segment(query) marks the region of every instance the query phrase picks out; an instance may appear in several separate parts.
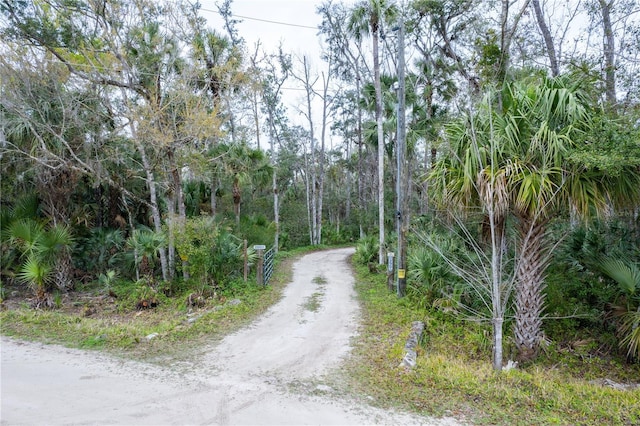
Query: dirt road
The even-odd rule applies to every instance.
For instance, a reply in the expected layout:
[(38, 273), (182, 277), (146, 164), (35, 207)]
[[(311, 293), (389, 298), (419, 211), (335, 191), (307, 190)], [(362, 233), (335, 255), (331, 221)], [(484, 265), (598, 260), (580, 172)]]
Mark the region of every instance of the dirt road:
[(342, 396), (321, 382), (323, 375), (338, 365), (349, 350), (349, 340), (357, 334), (358, 306), (354, 298), (353, 279), (346, 261), (353, 249), (339, 249), (308, 254), (295, 263), (292, 283), (286, 288), (282, 300), (250, 326), (226, 338), (191, 364), (159, 366), (120, 360), (104, 355), (56, 346), (20, 342), (3, 337), (1, 343), (1, 402), (0, 421), (2, 425), (27, 424), (129, 424), (178, 425), (195, 424), (246, 425), (403, 424), (455, 425), (453, 419), (433, 419), (381, 410)]

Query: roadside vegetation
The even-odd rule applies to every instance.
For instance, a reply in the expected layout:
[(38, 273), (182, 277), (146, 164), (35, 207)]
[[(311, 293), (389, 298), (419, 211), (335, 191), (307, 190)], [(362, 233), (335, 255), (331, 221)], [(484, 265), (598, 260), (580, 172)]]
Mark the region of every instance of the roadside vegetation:
[[(560, 254), (552, 264), (547, 293), (549, 318), (542, 323), (546, 341), (537, 358), (498, 373), (492, 368), (492, 323), (469, 314), (472, 307), (477, 312), (483, 309), (472, 289), (440, 262), (432, 261), (440, 255), (428, 249), (417, 250), (411, 262), (407, 297), (401, 299), (387, 290), (386, 273), (372, 272), (362, 260), (378, 251), (364, 240), (354, 256), (354, 269), (357, 276), (356, 288), (363, 307), (363, 325), (352, 356), (347, 365), (349, 384), (355, 393), (372, 397), (376, 404), (387, 407), (397, 407), (435, 416), (452, 416), (474, 424), (525, 425), (563, 424), (567, 425), (592, 424), (632, 425), (640, 423), (640, 364), (627, 357), (627, 346), (619, 343), (624, 339), (618, 332), (619, 322), (614, 312), (618, 303), (627, 300), (625, 290), (587, 260), (592, 254), (614, 249), (603, 245), (604, 230), (601, 224), (598, 231), (577, 228), (559, 248)], [(413, 321), (423, 321), (426, 326), (420, 345), (415, 369), (400, 367), (405, 343)], [(508, 311), (505, 345), (506, 358), (514, 360), (518, 353), (513, 338), (513, 308)], [(451, 233), (452, 246), (465, 250), (455, 243), (457, 236)]]
[(224, 290), (197, 292), (199, 285), (185, 285), (170, 295), (160, 292), (153, 293), (157, 305), (148, 309), (137, 309), (139, 293), (136, 282), (116, 278), (106, 287), (99, 282), (93, 282), (79, 288), (73, 293), (62, 296), (54, 296), (55, 308), (46, 310), (34, 310), (29, 303), (30, 297), (17, 287), (5, 288), (14, 295), (4, 301), (0, 316), (1, 330), (4, 335), (29, 340), (60, 344), (70, 347), (103, 350), (122, 356), (151, 361), (168, 358), (178, 359), (192, 355), (205, 346), (246, 325), (279, 300), (285, 285), (291, 278), (291, 264), (305, 249), (281, 253), (277, 257), (278, 268), (267, 286), (258, 286), (253, 275), (246, 284), (241, 278), (231, 282)]

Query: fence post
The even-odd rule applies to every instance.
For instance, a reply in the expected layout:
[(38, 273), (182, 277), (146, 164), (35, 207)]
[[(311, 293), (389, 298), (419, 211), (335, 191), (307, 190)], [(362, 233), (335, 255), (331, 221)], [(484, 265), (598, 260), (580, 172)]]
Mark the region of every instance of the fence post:
[(395, 254), (392, 252), (388, 252), (387, 255), (387, 261), (388, 259), (387, 268), (387, 283), (389, 292), (393, 292), (394, 290), (394, 260)]
[(243, 246), (244, 264), (244, 268), (243, 273), (244, 271), (244, 282), (247, 282), (248, 276), (248, 256), (247, 249), (248, 249), (247, 245), (247, 241), (245, 238), (243, 241)]
[(265, 245), (254, 245), (254, 249), (256, 250), (258, 259), (257, 264), (256, 277), (258, 285), (264, 285), (264, 251), (266, 247)]

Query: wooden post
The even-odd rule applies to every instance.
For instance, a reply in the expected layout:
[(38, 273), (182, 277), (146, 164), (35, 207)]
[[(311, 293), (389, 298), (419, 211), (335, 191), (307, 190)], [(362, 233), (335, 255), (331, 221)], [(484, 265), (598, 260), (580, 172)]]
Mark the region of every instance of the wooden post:
[(248, 250), (247, 243), (247, 239), (243, 240), (243, 245), (244, 265), (244, 282), (247, 282), (248, 276), (248, 257), (247, 248)]
[(258, 285), (264, 285), (264, 251), (266, 247), (265, 245), (254, 245), (254, 249), (256, 250), (258, 258), (257, 265), (256, 277)]
[(389, 292), (393, 292), (394, 290), (395, 279), (394, 272), (394, 260), (395, 254), (392, 252), (388, 252), (387, 255), (388, 262), (387, 265), (387, 283)]

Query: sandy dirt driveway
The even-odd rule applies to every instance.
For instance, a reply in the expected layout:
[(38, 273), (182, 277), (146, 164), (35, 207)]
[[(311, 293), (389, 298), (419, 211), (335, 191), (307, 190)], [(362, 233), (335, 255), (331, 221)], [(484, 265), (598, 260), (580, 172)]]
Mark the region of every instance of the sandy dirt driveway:
[(344, 397), (322, 382), (323, 375), (335, 368), (350, 350), (350, 339), (356, 335), (359, 311), (353, 288), (353, 279), (347, 261), (354, 249), (346, 248), (308, 254), (295, 263), (293, 279), (284, 292), (283, 299), (252, 324), (209, 348), (191, 364), (161, 366), (117, 359), (106, 355), (55, 346), (21, 342), (3, 337), (1, 343), (1, 403), (0, 420), (2, 425), (27, 424), (62, 424), (183, 425), (200, 424), (243, 425), (410, 424), (454, 425), (453, 419), (434, 419), (373, 408), (354, 399)]

